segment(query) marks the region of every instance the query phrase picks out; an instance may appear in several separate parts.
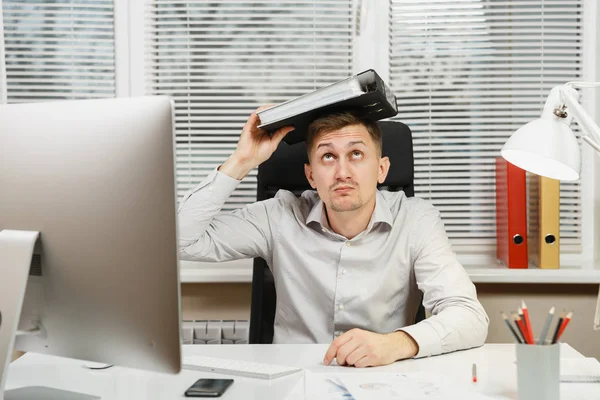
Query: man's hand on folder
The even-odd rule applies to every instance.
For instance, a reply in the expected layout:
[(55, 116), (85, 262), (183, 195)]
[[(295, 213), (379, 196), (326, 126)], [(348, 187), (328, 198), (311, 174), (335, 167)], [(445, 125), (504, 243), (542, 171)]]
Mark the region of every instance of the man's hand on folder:
[(377, 366), (390, 364), (398, 360), (413, 357), (418, 353), (418, 345), (411, 336), (402, 331), (398, 331), (387, 334), (381, 334), (355, 328), (346, 332), (335, 339), (330, 346), (323, 360), (325, 365), (329, 365), (335, 357), (338, 364), (359, 367)]
[(251, 114), (243, 129), (235, 151), (219, 168), (220, 171), (236, 179), (240, 180), (248, 174), (253, 169), (271, 157), (273, 153), (277, 148), (279, 144), (286, 134), (294, 129), (291, 125), (279, 129), (271, 135), (267, 132), (258, 128), (261, 122), (256, 112), (274, 106), (272, 105), (266, 105), (259, 108)]

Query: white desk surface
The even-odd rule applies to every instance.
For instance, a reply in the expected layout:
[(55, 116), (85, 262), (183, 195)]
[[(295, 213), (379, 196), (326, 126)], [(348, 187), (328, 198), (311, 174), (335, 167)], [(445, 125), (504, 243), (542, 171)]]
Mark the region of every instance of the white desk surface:
[[(389, 366), (364, 369), (323, 365), (322, 360), (328, 345), (205, 345), (183, 346), (183, 353), (298, 366), (316, 372), (333, 372), (337, 370), (343, 373), (432, 371), (471, 385), (478, 391), (496, 399), (517, 399), (514, 344), (487, 344), (482, 347), (423, 359), (401, 361)], [(95, 371), (84, 369), (82, 361), (29, 353), (10, 364), (6, 390), (26, 386), (39, 385), (102, 396), (102, 400), (155, 400), (182, 399), (184, 391), (199, 378), (221, 378), (225, 375), (186, 370), (177, 375), (168, 375), (118, 367)], [(220, 399), (266, 400), (303, 399), (304, 387), (303, 372), (269, 381), (232, 376), (235, 382)], [(600, 399), (600, 383), (561, 383), (561, 399)], [(561, 347), (561, 357), (583, 357), (579, 352), (564, 343)], [(473, 362), (477, 364), (478, 383), (471, 383), (471, 371)]]

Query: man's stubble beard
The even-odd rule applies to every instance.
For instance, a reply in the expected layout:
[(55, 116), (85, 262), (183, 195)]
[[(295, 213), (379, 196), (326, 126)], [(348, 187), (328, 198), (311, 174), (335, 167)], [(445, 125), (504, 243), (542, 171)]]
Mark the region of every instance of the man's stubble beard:
[(364, 203), (360, 194), (359, 192), (358, 196), (359, 197), (348, 206), (342, 206), (341, 204), (337, 204), (337, 200), (332, 200), (331, 203), (331, 209), (336, 212), (348, 212), (357, 210), (361, 208), (364, 204)]

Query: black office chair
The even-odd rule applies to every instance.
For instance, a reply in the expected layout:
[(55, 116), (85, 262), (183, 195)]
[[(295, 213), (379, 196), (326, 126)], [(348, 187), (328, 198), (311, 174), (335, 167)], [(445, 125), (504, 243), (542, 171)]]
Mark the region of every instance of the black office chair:
[[(283, 189), (289, 190), (298, 196), (304, 191), (311, 188), (305, 176), (303, 164), (308, 162), (305, 142), (289, 145), (282, 142), (270, 159), (260, 165), (258, 172), (257, 200), (263, 200), (274, 197), (278, 190)], [(403, 190), (408, 197), (414, 196), (414, 162), (411, 130), (404, 123), (388, 121), (381, 121), (380, 125), (382, 129), (383, 156), (388, 156), (391, 163), (390, 169), (386, 179), (383, 184), (378, 185), (379, 189), (394, 191)], [(268, 344), (273, 342), (276, 299), (276, 294), (273, 276), (266, 262), (261, 258), (255, 258), (253, 267), (252, 296), (249, 341), (253, 344), (263, 343)], [(417, 312), (415, 322), (425, 319), (425, 312), (421, 301)]]

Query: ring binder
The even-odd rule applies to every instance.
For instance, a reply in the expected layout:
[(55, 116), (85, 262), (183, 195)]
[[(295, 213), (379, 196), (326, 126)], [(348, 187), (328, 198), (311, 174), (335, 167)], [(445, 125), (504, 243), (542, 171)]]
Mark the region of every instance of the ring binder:
[(289, 144), (305, 141), (305, 134), (310, 123), (320, 116), (334, 112), (352, 110), (361, 117), (376, 120), (392, 117), (398, 114), (396, 98), (392, 91), (374, 70), (370, 69), (330, 85), (256, 113), (261, 121), (260, 128), (272, 133), (282, 127), (291, 125), (297, 128), (285, 136), (283, 140)]
[(500, 157), (496, 157), (496, 219), (497, 241), (497, 259), (509, 268), (528, 268), (528, 255), (526, 193), (526, 172)]

